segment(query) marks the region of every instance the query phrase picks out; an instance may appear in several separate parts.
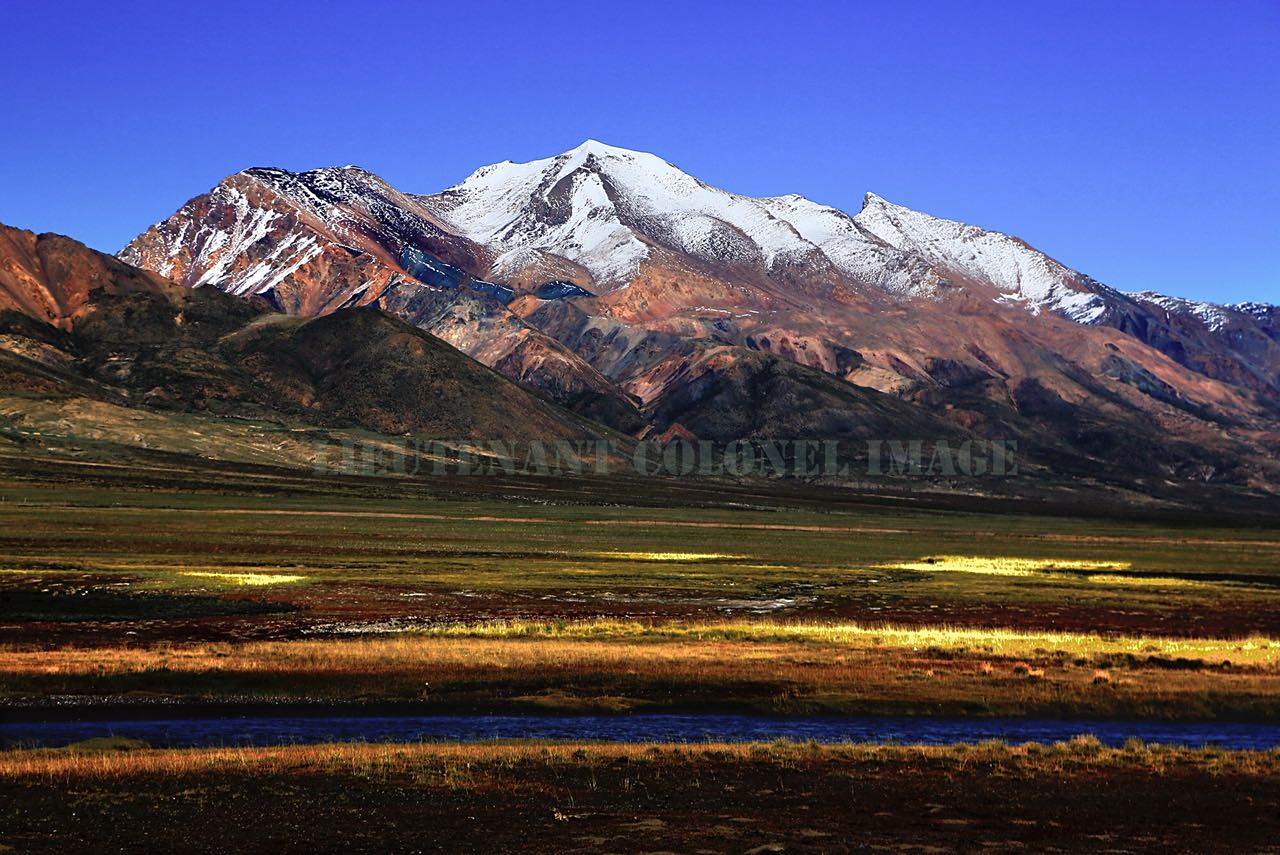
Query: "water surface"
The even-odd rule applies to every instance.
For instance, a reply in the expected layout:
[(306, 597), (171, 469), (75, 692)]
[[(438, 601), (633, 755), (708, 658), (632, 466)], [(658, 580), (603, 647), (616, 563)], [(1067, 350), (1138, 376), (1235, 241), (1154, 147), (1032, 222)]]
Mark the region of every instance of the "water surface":
[(629, 742), (739, 742), (779, 740), (834, 742), (893, 742), (934, 745), (997, 739), (1013, 742), (1051, 743), (1090, 733), (1107, 745), (1119, 746), (1132, 736), (1150, 742), (1196, 747), (1207, 745), (1236, 749), (1268, 749), (1280, 747), (1280, 723), (1160, 722), (994, 718), (866, 717), (776, 717), (730, 714), (537, 715), (346, 715), (153, 718), (90, 721), (0, 722), (0, 745), (58, 746), (98, 737), (119, 736), (140, 739), (156, 747), (255, 746), (355, 741), (384, 742), (454, 741), (469, 742), (500, 739), (593, 740)]

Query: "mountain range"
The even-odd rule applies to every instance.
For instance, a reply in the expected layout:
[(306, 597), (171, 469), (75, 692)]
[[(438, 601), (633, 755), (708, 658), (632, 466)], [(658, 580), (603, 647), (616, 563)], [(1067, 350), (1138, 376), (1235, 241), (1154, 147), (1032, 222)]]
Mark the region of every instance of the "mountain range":
[[(451, 188), (427, 196), (404, 192), (355, 165), (301, 172), (259, 166), (230, 176), (130, 242), (117, 257), (148, 282), (170, 281), (191, 294), (217, 290), (249, 302), (271, 317), (351, 318), (356, 309), (379, 311), (458, 350), (575, 418), (635, 437), (676, 436), (721, 440), (770, 437), (981, 437), (1017, 440), (1031, 467), (1073, 478), (1152, 490), (1189, 481), (1271, 490), (1280, 483), (1280, 308), (1256, 303), (1222, 306), (1109, 287), (1011, 236), (912, 210), (868, 192), (854, 214), (793, 195), (756, 199), (712, 187), (656, 156), (589, 141), (553, 158), (485, 166)], [(85, 297), (6, 273), (0, 280), (0, 306), (67, 330)], [(333, 339), (354, 323), (334, 322)]]

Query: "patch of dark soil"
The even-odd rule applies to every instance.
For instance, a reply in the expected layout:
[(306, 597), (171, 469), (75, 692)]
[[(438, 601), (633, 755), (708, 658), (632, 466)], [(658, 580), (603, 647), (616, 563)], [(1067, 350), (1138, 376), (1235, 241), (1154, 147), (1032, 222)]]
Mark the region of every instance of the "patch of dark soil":
[(174, 595), (158, 593), (128, 592), (92, 587), (64, 586), (59, 585), (42, 590), (0, 589), (0, 622), (130, 621), (184, 619), (219, 616), (276, 614), (291, 611), (295, 608), (288, 604), (255, 599), (237, 599), (203, 595)]
[(316, 770), (118, 779), (33, 779), (0, 781), (0, 844), (28, 852), (109, 851), (223, 852), (228, 851), (535, 852), (614, 851), (846, 852), (917, 847), (922, 851), (965, 851), (987, 848), (1039, 851), (1269, 851), (1280, 837), (1280, 779), (1184, 768), (1109, 767), (1065, 773), (1032, 771), (995, 760), (960, 764), (941, 759), (822, 759), (717, 758), (715, 754), (667, 754), (660, 759), (617, 757), (591, 761), (584, 750), (581, 763), (532, 759), (465, 764), (465, 774), (436, 761), (416, 769), (372, 774)]

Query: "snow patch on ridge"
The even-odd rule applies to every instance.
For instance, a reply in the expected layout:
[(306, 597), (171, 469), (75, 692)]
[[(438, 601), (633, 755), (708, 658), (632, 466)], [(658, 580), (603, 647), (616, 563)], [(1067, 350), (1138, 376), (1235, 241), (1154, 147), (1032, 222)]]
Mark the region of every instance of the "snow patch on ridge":
[(998, 232), (989, 231), (957, 221), (938, 218), (892, 203), (872, 193), (867, 193), (862, 210), (854, 219), (858, 225), (895, 247), (915, 252), (931, 262), (963, 276), (987, 282), (1001, 292), (998, 301), (1021, 303), (1034, 313), (1053, 311), (1080, 323), (1093, 323), (1101, 318), (1107, 307), (1106, 299), (1085, 286), (1085, 278), (1014, 237)]
[(1227, 312), (1237, 307), (1225, 307), (1210, 303), (1168, 296), (1149, 291), (1130, 292), (1126, 295), (1133, 299), (1156, 306), (1171, 314), (1192, 315), (1201, 322), (1212, 332), (1219, 332), (1229, 324), (1231, 319)]
[(254, 206), (239, 189), (221, 184), (214, 194), (216, 202), (232, 207), (236, 217), (230, 228), (217, 228), (205, 223), (192, 242), (201, 249), (192, 264), (205, 271), (194, 284), (195, 288), (204, 285), (221, 286), (231, 275), (231, 266), (236, 259), (269, 235), (273, 224), (280, 216), (276, 212)]
[(840, 210), (814, 202), (800, 195), (791, 194), (757, 200), (775, 216), (789, 223), (798, 235), (819, 249), (838, 269), (859, 281), (874, 284), (887, 291), (900, 295), (912, 294), (926, 296), (935, 293), (938, 277), (927, 263), (901, 252), (865, 229), (852, 217)]
[(297, 233), (292, 233), (273, 248), (270, 254), (258, 262), (238, 277), (230, 293), (238, 295), (268, 293), (300, 268), (323, 253), (323, 249), (312, 235), (300, 237)]

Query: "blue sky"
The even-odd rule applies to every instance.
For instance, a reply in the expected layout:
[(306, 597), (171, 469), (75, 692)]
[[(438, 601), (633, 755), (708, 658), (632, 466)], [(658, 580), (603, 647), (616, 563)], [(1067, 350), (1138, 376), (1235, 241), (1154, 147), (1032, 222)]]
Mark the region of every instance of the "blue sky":
[(755, 196), (795, 192), (855, 212), (866, 190), (931, 213), (1008, 231), (1108, 284), (1223, 301), (1280, 299), (1280, 2), (1257, 2), (761, 3), (487, 3), (91, 3), (2, 0), (4, 23), (0, 36), (0, 221), (36, 230), (63, 232), (109, 252), (227, 174), (255, 164), (300, 169), (349, 163), (364, 165), (408, 192), (431, 192), (459, 181), (480, 164), (553, 155), (589, 137), (655, 153), (711, 183)]

